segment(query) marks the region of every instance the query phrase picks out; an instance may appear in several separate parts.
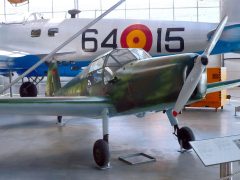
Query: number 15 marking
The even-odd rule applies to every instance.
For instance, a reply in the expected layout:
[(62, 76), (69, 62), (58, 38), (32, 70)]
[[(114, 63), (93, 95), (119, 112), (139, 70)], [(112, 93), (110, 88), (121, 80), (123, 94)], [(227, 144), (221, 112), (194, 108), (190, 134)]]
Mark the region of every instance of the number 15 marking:
[[(182, 37), (178, 36), (171, 36), (171, 32), (180, 32), (186, 30), (183, 28), (167, 28), (166, 34), (165, 37), (165, 42), (172, 42), (179, 43), (179, 47), (177, 48), (171, 48), (169, 43), (165, 44), (165, 48), (167, 52), (182, 52), (184, 49), (184, 39)], [(157, 52), (162, 52), (162, 48), (161, 44), (162, 40), (161, 36), (162, 34), (162, 28), (158, 28), (157, 31)]]

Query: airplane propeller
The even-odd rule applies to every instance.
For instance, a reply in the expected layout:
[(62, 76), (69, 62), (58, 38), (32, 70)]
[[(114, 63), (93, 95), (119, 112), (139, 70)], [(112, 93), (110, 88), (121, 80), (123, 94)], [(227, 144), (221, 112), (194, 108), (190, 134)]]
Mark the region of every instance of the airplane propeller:
[(219, 24), (212, 37), (207, 47), (203, 53), (196, 58), (193, 68), (187, 78), (180, 92), (175, 105), (172, 112), (172, 113), (175, 118), (185, 105), (191, 96), (197, 86), (198, 82), (200, 81), (201, 75), (206, 68), (206, 67), (208, 63), (208, 58), (210, 54), (215, 46), (220, 37), (227, 22), (228, 16), (225, 16)]

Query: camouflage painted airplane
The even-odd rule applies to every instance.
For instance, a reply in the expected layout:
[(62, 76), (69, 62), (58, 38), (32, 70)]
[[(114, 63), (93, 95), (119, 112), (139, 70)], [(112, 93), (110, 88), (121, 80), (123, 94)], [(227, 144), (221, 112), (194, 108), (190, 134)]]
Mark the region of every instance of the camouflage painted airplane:
[(0, 99), (0, 114), (42, 115), (65, 116), (83, 116), (95, 118), (102, 118), (103, 138), (96, 141), (93, 148), (93, 153), (94, 159), (97, 165), (103, 168), (108, 166), (110, 161), (110, 157), (108, 141), (109, 133), (109, 117), (132, 114), (136, 114), (149, 111), (154, 112), (165, 111), (168, 117), (180, 144), (185, 149), (191, 149), (189, 142), (195, 140), (194, 134), (190, 128), (186, 127), (179, 128), (177, 117), (176, 117), (185, 105), (203, 99), (207, 93), (213, 92), (240, 85), (240, 79), (236, 80), (207, 84), (205, 71), (209, 56), (220, 36), (227, 21), (227, 16), (221, 22), (215, 31), (208, 45), (203, 54), (189, 53), (160, 57), (152, 57), (142, 49), (126, 48), (114, 49), (94, 59), (82, 72), (63, 87), (61, 85), (56, 61), (49, 64), (48, 75), (46, 90), (46, 95), (51, 97), (35, 98), (31, 97), (25, 98), (8, 98)]

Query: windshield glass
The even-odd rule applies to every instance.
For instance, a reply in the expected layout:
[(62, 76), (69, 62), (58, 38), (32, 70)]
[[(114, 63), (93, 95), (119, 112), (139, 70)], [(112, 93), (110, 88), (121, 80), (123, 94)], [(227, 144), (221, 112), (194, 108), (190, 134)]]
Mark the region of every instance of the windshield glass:
[(98, 59), (94, 61), (93, 61), (90, 67), (89, 72), (91, 72), (99, 69), (103, 67), (104, 59), (103, 57), (102, 57)]
[(133, 61), (140, 60), (152, 57), (148, 54), (148, 53), (141, 49), (134, 48), (130, 48), (128, 49), (116, 49), (112, 51), (112, 52), (107, 55), (106, 60), (105, 66), (108, 67), (109, 67), (115, 71), (115, 70), (120, 68), (126, 64)]
[(124, 65), (128, 63), (137, 59), (134, 55), (129, 49), (118, 49), (120, 50), (116, 50), (111, 53), (112, 58), (113, 58), (117, 61), (122, 65)]
[[(88, 73), (90, 73), (94, 78), (97, 75), (98, 78), (102, 77), (103, 79), (104, 84), (107, 84), (110, 80), (114, 78), (114, 75), (117, 70), (121, 68), (125, 65), (131, 62), (149, 58), (151, 57), (149, 54), (142, 49), (133, 48), (129, 48), (123, 49), (125, 48), (115, 49), (95, 59), (90, 65)], [(101, 82), (99, 78), (97, 82)]]
[(130, 49), (130, 50), (138, 60), (150, 58), (151, 56), (145, 51), (144, 50), (135, 48), (136, 49)]

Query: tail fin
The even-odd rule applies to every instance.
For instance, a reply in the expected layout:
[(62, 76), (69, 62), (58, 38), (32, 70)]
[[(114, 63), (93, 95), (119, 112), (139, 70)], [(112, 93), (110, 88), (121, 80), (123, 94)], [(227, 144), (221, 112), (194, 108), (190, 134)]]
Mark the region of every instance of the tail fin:
[(48, 96), (54, 96), (55, 92), (59, 90), (61, 87), (60, 78), (58, 70), (57, 62), (50, 62), (49, 64), (47, 78), (46, 91), (45, 95)]

